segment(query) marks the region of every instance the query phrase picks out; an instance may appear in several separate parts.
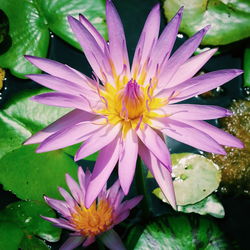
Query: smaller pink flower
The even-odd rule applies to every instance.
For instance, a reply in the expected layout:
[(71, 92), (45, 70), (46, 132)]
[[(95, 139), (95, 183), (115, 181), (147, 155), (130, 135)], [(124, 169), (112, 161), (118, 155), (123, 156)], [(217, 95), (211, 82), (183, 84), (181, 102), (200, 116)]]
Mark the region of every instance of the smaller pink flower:
[(70, 175), (66, 174), (66, 181), (71, 193), (71, 195), (63, 188), (59, 187), (59, 191), (65, 200), (63, 201), (50, 198), (45, 196), (45, 200), (49, 206), (56, 210), (63, 218), (52, 218), (41, 216), (45, 219), (51, 222), (56, 226), (73, 231), (73, 232), (69, 238), (60, 249), (65, 250), (73, 249), (82, 244), (85, 247), (89, 245), (95, 241), (95, 237), (99, 236), (103, 243), (110, 249), (125, 249), (120, 238), (112, 229), (117, 224), (124, 220), (129, 216), (130, 210), (138, 204), (141, 200), (143, 196), (138, 196), (132, 199), (122, 202), (124, 195), (118, 179), (107, 191), (106, 186), (105, 186), (100, 193), (97, 200), (88, 209), (84, 204), (86, 191), (91, 178), (91, 172), (89, 171), (84, 172), (80, 166), (78, 169), (78, 177), (79, 185)]

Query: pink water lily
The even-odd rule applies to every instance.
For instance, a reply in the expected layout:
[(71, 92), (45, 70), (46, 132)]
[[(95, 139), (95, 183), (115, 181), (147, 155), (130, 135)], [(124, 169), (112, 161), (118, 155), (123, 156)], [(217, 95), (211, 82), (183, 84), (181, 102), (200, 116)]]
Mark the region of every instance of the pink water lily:
[(69, 16), (69, 23), (95, 73), (93, 79), (88, 77), (66, 65), (47, 59), (30, 56), (25, 56), (29, 61), (48, 74), (27, 75), (30, 79), (56, 91), (35, 96), (33, 100), (42, 104), (73, 108), (73, 110), (46, 128), (29, 138), (25, 144), (41, 143), (36, 152), (44, 152), (58, 149), (84, 141), (75, 156), (75, 160), (79, 160), (100, 151), (95, 165), (85, 201), (87, 208), (91, 205), (107, 181), (117, 162), (119, 178), (123, 192), (127, 194), (134, 176), (137, 158), (139, 154), (156, 180), (170, 204), (175, 207), (176, 201), (172, 182), (170, 153), (164, 141), (164, 135), (204, 151), (220, 154), (226, 154), (222, 145), (237, 147), (242, 147), (242, 143), (235, 137), (203, 121), (231, 115), (230, 111), (221, 107), (213, 106), (189, 104), (175, 104), (215, 88), (229, 81), (242, 73), (239, 69), (220, 70), (196, 76), (195, 75), (199, 70), (215, 53), (217, 49), (211, 49), (196, 56), (192, 56), (209, 28), (205, 27), (190, 38), (171, 55), (172, 50), (178, 31), (183, 9), (181, 8), (159, 36), (160, 16), (160, 8), (159, 3), (154, 7), (148, 16), (140, 37), (131, 67), (129, 62), (123, 26), (116, 10), (111, 1), (107, 0), (106, 9), (109, 42), (107, 43), (99, 33), (81, 14), (78, 20)]
[(132, 199), (122, 202), (124, 195), (123, 191), (121, 189), (119, 181), (117, 181), (107, 190), (105, 185), (98, 196), (98, 200), (93, 203), (90, 208), (86, 208), (85, 201), (86, 192), (91, 178), (91, 173), (88, 171), (84, 172), (80, 166), (78, 169), (78, 177), (79, 185), (70, 175), (66, 174), (66, 181), (71, 193), (70, 195), (64, 188), (59, 187), (59, 191), (65, 201), (58, 200), (48, 197), (44, 197), (47, 204), (57, 211), (61, 216), (61, 218), (53, 218), (42, 216), (45, 219), (51, 222), (56, 226), (72, 231), (73, 231), (67, 241), (61, 246), (60, 250), (68, 250), (73, 249), (82, 244), (84, 247), (89, 245), (94, 242), (96, 237), (99, 237), (108, 248), (112, 249), (121, 250), (125, 249), (120, 238), (112, 228), (127, 218), (130, 214), (130, 210), (138, 204), (142, 198), (142, 196), (138, 196)]

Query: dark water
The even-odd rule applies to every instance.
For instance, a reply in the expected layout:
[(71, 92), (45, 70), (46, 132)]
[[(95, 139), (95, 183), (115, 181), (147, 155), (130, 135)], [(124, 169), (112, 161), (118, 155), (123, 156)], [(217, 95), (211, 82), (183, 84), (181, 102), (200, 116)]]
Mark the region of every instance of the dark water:
[[(236, 197), (224, 196), (221, 195), (221, 200), (224, 206), (226, 213), (225, 218), (216, 220), (229, 239), (237, 241), (240, 249), (248, 249), (250, 221), (249, 222), (250, 200), (248, 197), (241, 196)], [(147, 14), (150, 10), (158, 1), (154, 0), (128, 0), (124, 1), (114, 0), (122, 19), (127, 37), (127, 46), (129, 50), (129, 54), (131, 59), (135, 50), (136, 45)], [(66, 64), (88, 75), (91, 75), (91, 69), (86, 60), (85, 56), (80, 52), (73, 48), (57, 37), (52, 34), (48, 57)], [(247, 40), (234, 44), (231, 50), (228, 46), (223, 49), (228, 52), (212, 58), (203, 69), (205, 72), (219, 69), (234, 68), (242, 68), (242, 61), (243, 49), (248, 41)], [(242, 77), (238, 77), (224, 85), (222, 90), (215, 98), (194, 98), (188, 103), (212, 104), (228, 107), (233, 99), (240, 99), (245, 97), (246, 93), (242, 86)], [(28, 80), (23, 80), (13, 77), (7, 71), (7, 79), (4, 84), (5, 87), (1, 96), (0, 107), (4, 107), (5, 102), (9, 99), (10, 96), (20, 91), (41, 87), (37, 84)], [(188, 152), (198, 152), (190, 147), (171, 140), (170, 145), (171, 153)], [(0, 208), (4, 207), (8, 204), (17, 200), (17, 198), (9, 192), (3, 191), (1, 186), (0, 191), (1, 202), (0, 200)], [(186, 38), (178, 39), (175, 46), (175, 50)], [(53, 245), (53, 249), (58, 249), (62, 241)], [(162, 14), (162, 29), (167, 23)], [(99, 245), (96, 244), (90, 248), (94, 249)]]

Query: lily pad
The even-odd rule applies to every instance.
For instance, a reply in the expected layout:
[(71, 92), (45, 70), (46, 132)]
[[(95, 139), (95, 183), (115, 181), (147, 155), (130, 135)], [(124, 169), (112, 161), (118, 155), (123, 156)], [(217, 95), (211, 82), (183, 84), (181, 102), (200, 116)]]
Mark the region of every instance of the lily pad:
[(217, 218), (223, 218), (225, 215), (225, 211), (222, 205), (216, 197), (215, 195), (211, 195), (205, 198), (201, 201), (194, 204), (183, 206), (177, 206), (177, 210), (181, 212), (188, 213), (196, 213), (201, 215), (205, 215), (208, 214)]
[[(71, 109), (52, 106), (44, 105), (31, 101), (30, 98), (31, 96), (50, 91), (47, 89), (41, 89), (39, 90), (34, 90), (27, 92), (22, 92), (17, 96), (15, 96), (9, 101), (4, 109), (0, 111), (0, 161), (3, 156), (7, 153), (13, 150), (21, 147), (23, 142), (29, 137), (33, 134), (37, 132), (53, 122), (71, 110)], [(76, 144), (61, 150), (70, 155), (73, 156), (79, 148), (80, 144)], [(90, 161), (95, 161), (97, 157), (98, 153), (95, 153), (85, 158), (85, 160)]]
[[(17, 247), (13, 249), (18, 249), (18, 245), (21, 249), (49, 249), (42, 239), (46, 240), (50, 242), (55, 242), (59, 240), (62, 229), (52, 226), (51, 223), (41, 218), (40, 215), (51, 217), (55, 217), (55, 212), (48, 206), (43, 202), (38, 202), (30, 201), (26, 202), (22, 201), (19, 202), (13, 203), (7, 206), (4, 210), (0, 211), (0, 223), (7, 223), (15, 226), (15, 230), (20, 233), (22, 236), (20, 240), (20, 236), (17, 244), (16, 242)], [(6, 239), (10, 240), (9, 235)], [(9, 230), (7, 227), (6, 229), (7, 233)], [(8, 248), (0, 248), (3, 249), (10, 249)]]
[(0, 249), (17, 250), (20, 243), (24, 235), (22, 230), (15, 225), (14, 223), (8, 222), (2, 222), (1, 220), (0, 227)]
[(165, 0), (164, 5), (164, 12), (168, 20), (172, 18), (180, 7), (184, 5), (184, 10), (183, 19), (180, 27), (180, 31), (183, 32), (189, 36), (191, 36), (199, 30), (208, 25), (212, 25), (202, 42), (203, 45), (225, 45), (246, 38), (250, 36), (250, 4), (249, 0), (188, 0), (190, 1), (182, 0)]
[(24, 58), (23, 55), (31, 55), (43, 57), (46, 57), (48, 50), (50, 36), (49, 31), (50, 30), (75, 47), (79, 49), (79, 45), (73, 35), (67, 23), (67, 15), (72, 15), (76, 17), (80, 13), (84, 14), (99, 30), (103, 35), (107, 34), (104, 15), (105, 15), (105, 1), (101, 0), (91, 1), (93, 0), (77, 0), (73, 1), (63, 0), (18, 0), (0, 0), (0, 4), (1, 8), (9, 18), (10, 35), (12, 42), (12, 46), (7, 52), (0, 56), (0, 67), (6, 68), (10, 69), (11, 73), (17, 77), (24, 78), (24, 74), (38, 73), (41, 71), (35, 67)]
[[(172, 173), (177, 205), (181, 205), (182, 206), (190, 204), (194, 204), (202, 200), (209, 195), (218, 188), (221, 178), (221, 173), (218, 166), (212, 161), (201, 155), (188, 153), (182, 153), (178, 154), (171, 154), (173, 173)], [(153, 192), (157, 197), (161, 199), (165, 202), (167, 202), (159, 188), (156, 188)]]
[(61, 108), (48, 106), (39, 104), (28, 99), (32, 96), (38, 94), (48, 92), (48, 89), (34, 90), (27, 92), (21, 92), (18, 96), (14, 96), (7, 104), (5, 108), (0, 111), (0, 158), (9, 152), (22, 146), (23, 142), (34, 133), (37, 132), (57, 119), (62, 116), (70, 110)]
[(172, 154), (171, 156), (173, 167), (174, 187), (176, 194), (177, 201), (177, 205), (182, 205), (193, 204), (202, 200), (218, 188), (221, 178), (221, 174), (219, 169), (217, 165), (213, 163), (214, 162), (201, 155), (186, 153), (182, 153), (180, 154)]
[(246, 87), (250, 87), (250, 47), (248, 48), (246, 48), (244, 52), (244, 60), (243, 64), (244, 74), (243, 76), (244, 80), (244, 86)]
[(213, 250), (221, 250), (228, 249), (228, 244), (225, 240), (223, 234), (218, 227), (214, 222), (206, 218), (203, 217), (179, 215), (177, 216), (171, 216), (161, 217), (147, 224), (147, 225), (144, 231), (141, 235), (134, 249), (137, 250), (143, 249), (144, 250), (158, 249), (165, 250), (187, 249), (190, 250), (200, 249)]
[(58, 185), (66, 188), (65, 177), (65, 173), (69, 173), (74, 178), (76, 178), (77, 172), (77, 166), (73, 159), (62, 151), (60, 150), (39, 154), (35, 153), (35, 145), (30, 145), (28, 146), (23, 146), (7, 154), (1, 159), (0, 176), (0, 181), (3, 185), (5, 190), (8, 190), (12, 192), (21, 199), (39, 200), (43, 202), (43, 195), (47, 195), (47, 196), (61, 199), (57, 189)]

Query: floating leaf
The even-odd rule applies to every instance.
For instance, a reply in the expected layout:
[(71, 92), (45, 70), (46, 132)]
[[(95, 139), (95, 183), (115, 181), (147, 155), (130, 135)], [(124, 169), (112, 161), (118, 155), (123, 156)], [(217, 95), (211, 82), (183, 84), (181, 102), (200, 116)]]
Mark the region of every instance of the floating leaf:
[[(27, 202), (22, 201), (14, 203), (7, 206), (4, 210), (0, 211), (0, 223), (12, 223), (16, 229), (21, 230), (22, 234), (22, 240), (19, 240), (18, 246), (22, 249), (48, 249), (47, 245), (41, 239), (43, 239), (51, 242), (55, 242), (59, 240), (61, 232), (61, 229), (53, 226), (51, 223), (45, 220), (40, 217), (42, 215), (50, 217), (55, 217), (55, 212), (48, 206), (43, 202), (39, 202), (29, 201)], [(18, 250), (18, 247), (14, 248)], [(39, 237), (40, 239), (36, 238)]]
[[(177, 205), (181, 205), (194, 204), (202, 200), (218, 188), (221, 178), (221, 174), (219, 169), (217, 165), (212, 161), (201, 155), (188, 153), (181, 153), (179, 154), (171, 154), (173, 174), (172, 175), (174, 179), (173, 181), (176, 197)], [(156, 189), (152, 192), (166, 203), (166, 200), (162, 193), (160, 189)]]
[(7, 154), (1, 159), (0, 176), (0, 183), (2, 183), (5, 189), (13, 192), (19, 199), (43, 200), (43, 195), (49, 195), (47, 196), (61, 199), (57, 189), (58, 186), (66, 187), (65, 178), (65, 173), (69, 173), (72, 177), (76, 178), (77, 167), (73, 159), (63, 152), (64, 151), (59, 150), (46, 153), (38, 154), (34, 151), (36, 146), (31, 145), (29, 146), (24, 146), (13, 151)]
[(222, 205), (216, 197), (215, 195), (210, 195), (199, 202), (194, 204), (183, 206), (177, 206), (177, 210), (181, 212), (188, 213), (197, 213), (201, 215), (205, 215), (208, 214), (217, 218), (223, 218), (225, 215), (225, 211)]
[(35, 90), (27, 92), (23, 92), (9, 101), (6, 108), (1, 110), (0, 113), (0, 158), (10, 151), (21, 147), (23, 142), (34, 133), (37, 132), (63, 115), (70, 110), (66, 109), (44, 105), (39, 104), (28, 99), (32, 96), (44, 92), (49, 90), (42, 90)]
[(196, 250), (194, 249), (219, 250), (228, 249), (228, 245), (224, 238), (223, 234), (214, 222), (203, 217), (179, 215), (177, 216), (173, 216), (161, 217), (148, 224), (145, 229), (138, 241), (134, 249), (137, 250), (144, 249), (142, 250), (163, 249), (170, 250), (183, 249)]
[(79, 13), (84, 14), (100, 30), (103, 35), (106, 35), (106, 28), (104, 16), (105, 10), (105, 2), (102, 0), (91, 1), (93, 0), (76, 0), (72, 1), (64, 0), (18, 0), (20, 1), (12, 0), (0, 0), (1, 9), (5, 12), (9, 19), (10, 33), (12, 41), (12, 46), (7, 52), (0, 56), (0, 66), (4, 68), (9, 68), (12, 74), (23, 79), (25, 74), (38, 73), (41, 71), (27, 61), (23, 56), (27, 54), (43, 57), (46, 57), (49, 43), (49, 29), (56, 34), (77, 48), (80, 48), (73, 35), (67, 22), (67, 15), (73, 15), (77, 17)]
[(246, 38), (250, 36), (250, 4), (249, 0), (201, 0), (165, 0), (164, 5), (164, 11), (168, 21), (172, 18), (180, 7), (184, 5), (184, 10), (183, 19), (180, 27), (180, 31), (186, 33), (189, 37), (209, 24), (212, 26), (201, 43), (205, 45), (222, 45), (231, 43)]
[(15, 225), (14, 223), (8, 222), (1, 222), (0, 225), (0, 249), (13, 250), (17, 250), (20, 243), (24, 235), (22, 230)]
[[(28, 137), (42, 129), (56, 120), (71, 110), (71, 109), (52, 106), (44, 105), (31, 101), (30, 98), (31, 96), (50, 91), (47, 89), (43, 89), (41, 90), (34, 90), (27, 92), (23, 92), (11, 99), (4, 109), (0, 111), (0, 158), (9, 152), (22, 146), (22, 144)], [(76, 151), (79, 147), (79, 145), (73, 145), (62, 150), (70, 155), (74, 155)], [(91, 161), (95, 161), (97, 157), (97, 153), (94, 154), (84, 159)]]
[(244, 80), (244, 86), (246, 87), (250, 87), (250, 48), (246, 48), (244, 54), (244, 60), (243, 64), (244, 74), (243, 76)]

